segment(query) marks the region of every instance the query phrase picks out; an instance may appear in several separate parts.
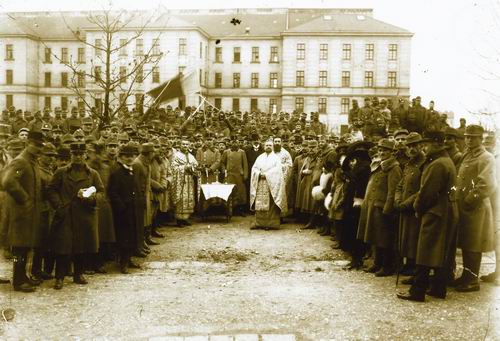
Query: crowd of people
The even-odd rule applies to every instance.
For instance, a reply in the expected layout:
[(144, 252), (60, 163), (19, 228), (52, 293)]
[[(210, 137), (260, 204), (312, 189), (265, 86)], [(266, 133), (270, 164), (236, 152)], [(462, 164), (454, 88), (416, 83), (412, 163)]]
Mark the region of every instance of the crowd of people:
[[(1, 166), (0, 241), (13, 259), (13, 286), (16, 291), (33, 292), (42, 281), (55, 279), (54, 289), (63, 289), (65, 276), (71, 276), (76, 284), (87, 284), (86, 273), (106, 273), (105, 262), (117, 261), (123, 274), (140, 267), (134, 257), (146, 257), (162, 235), (159, 228), (168, 223), (180, 227), (192, 225), (192, 216), (200, 214), (209, 206), (200, 188), (205, 183), (234, 183), (230, 204), (235, 215), (255, 214), (253, 229), (275, 230), (285, 223), (298, 222), (305, 229), (317, 229), (319, 234), (332, 239), (332, 247), (342, 249), (351, 259), (345, 270), (363, 270), (378, 277), (404, 275), (402, 283), (411, 285), (409, 291), (397, 294), (400, 299), (424, 301), (426, 294), (443, 299), (450, 285), (460, 292), (479, 291), (480, 280), (498, 283), (498, 252), (496, 272), (479, 277), (482, 253), (498, 250), (496, 225), (498, 212), (495, 136), (478, 125), (466, 125), (464, 118), (456, 129), (448, 125), (447, 118), (435, 110), (433, 101), (426, 109), (418, 96), (410, 104), (402, 98), (397, 105), (389, 100), (366, 97), (361, 108), (354, 99), (348, 117), (350, 131), (339, 136), (328, 131), (316, 113), (223, 112), (210, 106), (203, 110), (174, 108), (123, 111), (105, 123), (94, 109), (89, 112), (73, 108), (69, 114), (59, 108), (34, 113), (10, 108), (3, 111), (0, 121)], [(456, 268), (456, 248), (462, 249), (463, 271)]]

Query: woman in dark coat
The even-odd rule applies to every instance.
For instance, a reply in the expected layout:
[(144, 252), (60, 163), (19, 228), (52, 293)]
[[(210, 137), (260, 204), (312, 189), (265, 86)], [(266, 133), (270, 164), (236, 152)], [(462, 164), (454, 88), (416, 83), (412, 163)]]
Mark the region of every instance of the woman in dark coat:
[[(56, 211), (54, 217), (52, 227), (52, 249), (56, 257), (56, 280), (55, 289), (62, 289), (64, 278), (67, 272), (71, 258), (74, 264), (74, 282), (78, 284), (87, 284), (87, 280), (83, 277), (84, 264), (89, 255), (97, 253), (99, 246), (98, 229), (97, 198), (103, 193), (104, 189), (99, 174), (85, 164), (84, 154), (86, 150), (85, 143), (71, 143), (71, 163), (67, 166), (60, 168), (56, 171), (48, 188), (49, 200)], [(96, 192), (86, 194), (82, 191), (93, 186)]]
[(119, 160), (116, 165), (111, 168), (110, 173), (107, 192), (110, 200), (114, 219), (116, 234), (117, 245), (119, 249), (121, 273), (128, 274), (128, 266), (137, 267), (135, 264), (131, 263), (130, 258), (137, 246), (138, 228), (143, 222), (144, 203), (136, 193), (138, 193), (138, 184), (132, 166), (134, 160), (138, 154), (138, 149), (132, 145), (125, 145), (120, 149), (119, 156)]

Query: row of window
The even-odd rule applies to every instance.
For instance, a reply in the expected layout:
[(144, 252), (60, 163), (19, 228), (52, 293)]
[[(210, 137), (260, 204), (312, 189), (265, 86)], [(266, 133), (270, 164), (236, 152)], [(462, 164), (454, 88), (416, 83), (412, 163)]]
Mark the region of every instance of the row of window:
[[(306, 43), (297, 43), (296, 60), (305, 60), (306, 56)], [(352, 44), (342, 44), (342, 60), (351, 60), (352, 54)], [(375, 48), (375, 44), (369, 43), (365, 45), (365, 60), (374, 60)], [(95, 39), (94, 44), (94, 52), (97, 57), (102, 57), (102, 53), (106, 50), (101, 39)], [(398, 44), (389, 44), (388, 49), (388, 60), (393, 61), (397, 60), (398, 48)], [(178, 38), (178, 55), (187, 55), (187, 38)], [(143, 39), (135, 39), (135, 48), (134, 55), (139, 56), (144, 56), (144, 43)], [(119, 56), (127, 56), (128, 52), (127, 48), (130, 44), (130, 39), (120, 39)], [(160, 47), (160, 40), (157, 38), (152, 41), (151, 55), (158, 56), (161, 54)], [(319, 51), (319, 60), (328, 60), (328, 44), (320, 44)], [(260, 51), (259, 47), (251, 47), (251, 62), (256, 63), (260, 63)], [(270, 46), (270, 58), (269, 62), (274, 63), (279, 62), (278, 55), (278, 46)], [(5, 60), (14, 60), (14, 49), (13, 44), (6, 44)], [(233, 62), (241, 62), (241, 47), (233, 47)], [(68, 48), (61, 47), (60, 61), (64, 63), (69, 62)], [(51, 63), (53, 54), (51, 48), (45, 47), (44, 63)], [(77, 63), (85, 63), (85, 48), (78, 48)], [(222, 63), (222, 47), (215, 47), (215, 63)], [(203, 44), (204, 43), (200, 42), (200, 58), (202, 58)], [(209, 47), (205, 46), (205, 53)]]
[[(351, 60), (352, 54), (352, 44), (346, 43), (342, 45), (342, 60)], [(375, 48), (375, 44), (369, 43), (365, 45), (365, 59), (370, 61), (374, 60)], [(393, 61), (397, 61), (398, 48), (398, 44), (389, 44), (388, 49), (388, 60)], [(305, 60), (306, 54), (306, 43), (297, 43), (296, 58), (298, 60)], [(319, 60), (328, 60), (328, 44), (320, 44), (319, 51)]]
[[(387, 78), (387, 87), (393, 88), (397, 87), (397, 72), (389, 70)], [(350, 71), (342, 71), (341, 86), (344, 87), (351, 87), (351, 75)], [(374, 87), (374, 75), (373, 71), (365, 71), (365, 78), (364, 87)], [(296, 71), (296, 87), (305, 87), (305, 73), (302, 71)], [(319, 71), (319, 87), (328, 87), (327, 78), (327, 71)], [(269, 88), (278, 88), (278, 73), (270, 73), (270, 79)], [(251, 73), (251, 88), (259, 88), (259, 73)], [(240, 88), (241, 82), (241, 73), (233, 73), (233, 88)], [(222, 88), (222, 73), (215, 73), (215, 88)]]

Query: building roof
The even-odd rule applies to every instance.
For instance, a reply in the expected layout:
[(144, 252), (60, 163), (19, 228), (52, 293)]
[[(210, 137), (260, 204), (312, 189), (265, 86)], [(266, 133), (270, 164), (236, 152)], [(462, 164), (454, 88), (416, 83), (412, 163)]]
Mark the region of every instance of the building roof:
[(412, 35), (409, 31), (387, 23), (377, 20), (372, 17), (361, 14), (323, 14), (311, 19), (307, 21), (301, 20), (303, 21), (296, 25), (290, 25), (288, 30), (283, 33), (348, 33), (381, 34), (397, 34)]
[[(198, 29), (212, 38), (274, 37), (278, 37), (282, 34), (286, 35), (342, 33), (363, 34), (382, 34), (413, 35), (409, 31), (378, 20), (372, 17), (372, 10), (368, 9), (243, 9), (239, 10), (184, 10), (173, 11), (169, 10), (159, 14), (153, 13), (154, 17), (148, 25), (148, 29), (166, 29), (171, 28)], [(2, 35), (30, 35), (44, 39), (74, 39), (73, 33), (68, 29), (84, 31), (99, 28), (88, 20), (89, 12), (33, 12), (23, 13), (19, 12), (0, 15), (0, 30)], [(141, 27), (151, 16), (151, 12), (131, 12), (133, 17), (127, 27)], [(230, 22), (234, 18), (241, 20), (240, 24), (235, 25)], [(99, 12), (91, 12), (93, 16)]]

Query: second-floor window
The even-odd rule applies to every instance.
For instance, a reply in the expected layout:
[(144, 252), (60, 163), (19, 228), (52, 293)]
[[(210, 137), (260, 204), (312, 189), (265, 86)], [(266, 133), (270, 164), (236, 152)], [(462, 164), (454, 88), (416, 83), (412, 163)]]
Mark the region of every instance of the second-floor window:
[(179, 38), (179, 55), (186, 55), (187, 53), (187, 39), (185, 38)]
[(77, 86), (80, 87), (84, 87), (85, 85), (85, 73), (81, 72), (78, 72), (77, 75)]
[(393, 61), (397, 60), (397, 56), (398, 46), (397, 44), (389, 44), (389, 60)]
[(7, 71), (6, 69), (6, 84), (8, 85), (12, 85), (13, 83), (13, 70), (8, 69)]
[(350, 71), (342, 71), (342, 87), (350, 87)]
[(44, 58), (44, 62), (47, 63), (51, 63), (52, 61), (52, 59), (51, 48), (45, 48)]
[(258, 63), (260, 61), (259, 56), (259, 47), (252, 47), (252, 59), (251, 61), (255, 63)]
[(295, 100), (295, 109), (300, 112), (303, 112), (304, 108), (304, 97), (296, 97)]
[(222, 73), (215, 73), (215, 88), (222, 88)]
[(215, 62), (218, 63), (222, 63), (222, 47), (216, 47), (215, 50)]
[(234, 47), (233, 50), (233, 62), (237, 63), (241, 62), (241, 48), (239, 47)]
[(155, 38), (154, 40), (153, 38), (152, 50), (152, 54), (155, 56), (159, 56), (161, 52), (160, 51), (160, 42), (159, 38)]
[(304, 85), (304, 71), (296, 71), (296, 86), (299, 87), (303, 87)]
[(327, 71), (320, 71), (319, 74), (319, 86), (322, 87), (326, 87), (327, 85)]
[(144, 46), (143, 39), (136, 39), (136, 46), (135, 55), (138, 56), (143, 56), (144, 54)]
[(78, 58), (77, 62), (80, 63), (85, 63), (85, 48), (81, 47), (83, 48), (78, 48)]
[(341, 114), (348, 114), (349, 112), (350, 106), (350, 102), (349, 98), (341, 98)]
[(240, 73), (233, 73), (233, 88), (239, 88), (240, 86)]
[(328, 44), (320, 44), (320, 60), (327, 60), (328, 58)]
[(366, 44), (365, 49), (365, 59), (368, 60), (372, 61), (374, 58), (374, 44)]
[(278, 63), (279, 61), (278, 52), (278, 48), (277, 46), (273, 46), (271, 47), (270, 56), (270, 62), (273, 63)]
[(5, 60), (14, 60), (14, 49), (13, 44), (6, 44), (6, 49)]
[(49, 72), (45, 72), (44, 82), (44, 86), (47, 87), (51, 87), (51, 73)]
[(351, 44), (343, 44), (342, 55), (342, 59), (345, 60), (350, 60), (351, 58)]
[(68, 48), (61, 48), (61, 62), (63, 63), (67, 63), (68, 61)]
[(278, 73), (270, 73), (270, 88), (278, 88)]
[(305, 44), (303, 43), (299, 43), (297, 44), (296, 59), (299, 60), (304, 60), (305, 58)]
[(61, 75), (61, 86), (63, 87), (67, 87), (68, 85), (68, 73), (66, 72), (62, 72)]
[(102, 66), (95, 66), (94, 69), (94, 76), (95, 82), (98, 82), (102, 80), (101, 67)]
[(259, 86), (259, 74), (257, 73), (252, 73), (251, 76), (251, 88), (258, 88)]
[(100, 39), (95, 39), (94, 50), (96, 51), (94, 52), (96, 57), (101, 57), (102, 53), (102, 40)]
[(157, 67), (153, 67), (152, 74), (152, 82), (155, 83), (160, 83), (160, 68), (156, 66)]

